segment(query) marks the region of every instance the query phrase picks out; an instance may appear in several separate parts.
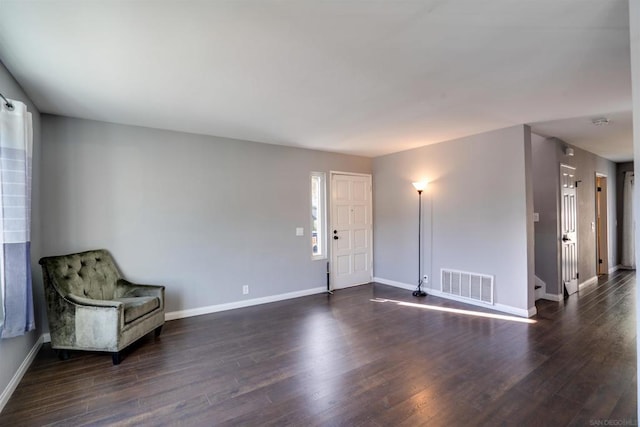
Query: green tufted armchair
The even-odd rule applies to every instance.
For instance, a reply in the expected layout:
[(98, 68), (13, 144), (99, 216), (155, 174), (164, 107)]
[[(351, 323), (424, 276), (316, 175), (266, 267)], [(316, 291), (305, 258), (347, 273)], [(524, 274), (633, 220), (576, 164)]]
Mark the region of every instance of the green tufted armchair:
[(52, 348), (57, 349), (60, 359), (68, 359), (70, 350), (111, 351), (114, 365), (120, 364), (121, 351), (133, 342), (155, 329), (155, 335), (159, 337), (164, 321), (164, 286), (158, 286), (133, 284), (121, 278), (118, 270), (109, 252), (105, 250), (95, 250), (61, 256), (44, 257), (39, 262), (42, 267)]

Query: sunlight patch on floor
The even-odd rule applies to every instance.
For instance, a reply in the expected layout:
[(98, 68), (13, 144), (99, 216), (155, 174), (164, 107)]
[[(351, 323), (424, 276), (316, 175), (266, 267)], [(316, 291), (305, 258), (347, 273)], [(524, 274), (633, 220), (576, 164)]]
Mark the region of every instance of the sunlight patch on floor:
[(515, 322), (531, 324), (537, 323), (535, 320), (514, 316), (467, 310), (444, 307), (425, 304), (420, 304), (402, 301), (380, 298), (376, 298), (369, 300), (373, 302), (386, 303), (394, 303), (401, 306), (418, 308), (437, 311), (466, 315), (471, 316), (488, 318), (511, 321)]

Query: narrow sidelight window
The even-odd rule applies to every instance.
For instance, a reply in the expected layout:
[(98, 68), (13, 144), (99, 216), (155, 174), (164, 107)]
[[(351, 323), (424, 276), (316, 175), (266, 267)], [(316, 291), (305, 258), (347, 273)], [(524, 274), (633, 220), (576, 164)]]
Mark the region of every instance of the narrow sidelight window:
[(311, 237), (312, 259), (322, 259), (326, 258), (326, 205), (325, 188), (326, 184), (325, 173), (321, 172), (311, 172)]

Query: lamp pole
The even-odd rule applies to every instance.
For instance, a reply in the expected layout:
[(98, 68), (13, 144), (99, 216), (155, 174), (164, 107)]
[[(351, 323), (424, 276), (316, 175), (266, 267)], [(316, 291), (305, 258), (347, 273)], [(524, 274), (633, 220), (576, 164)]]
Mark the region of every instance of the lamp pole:
[(422, 283), (423, 285), (421, 266), (422, 262), (421, 251), (421, 224), (422, 216), (421, 212), (422, 204), (421, 198), (423, 190), (427, 184), (423, 182), (412, 183), (417, 190), (419, 197), (418, 224), (418, 271), (419, 275), (418, 280), (418, 287), (416, 291), (414, 291), (412, 295), (418, 297), (423, 297), (427, 296), (426, 292), (422, 291)]

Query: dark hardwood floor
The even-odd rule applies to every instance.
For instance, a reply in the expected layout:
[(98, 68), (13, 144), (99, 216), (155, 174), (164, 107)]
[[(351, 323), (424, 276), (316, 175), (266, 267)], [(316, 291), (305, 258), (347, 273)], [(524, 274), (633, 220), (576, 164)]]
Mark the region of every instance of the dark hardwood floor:
[(636, 281), (634, 272), (619, 271), (569, 298), (565, 303), (539, 301), (537, 315), (531, 324), (397, 304), (402, 301), (443, 308), (489, 311), (433, 297), (414, 299), (411, 292), (376, 284), (338, 291), (332, 296), (320, 295), (167, 322), (159, 340), (150, 334), (126, 352), (120, 366), (113, 366), (109, 355), (94, 353), (73, 353), (70, 360), (60, 362), (47, 344), (43, 347), (0, 416), (1, 426), (42, 425), (297, 425), (435, 426), (444, 425), (628, 425), (637, 421), (635, 296)]

